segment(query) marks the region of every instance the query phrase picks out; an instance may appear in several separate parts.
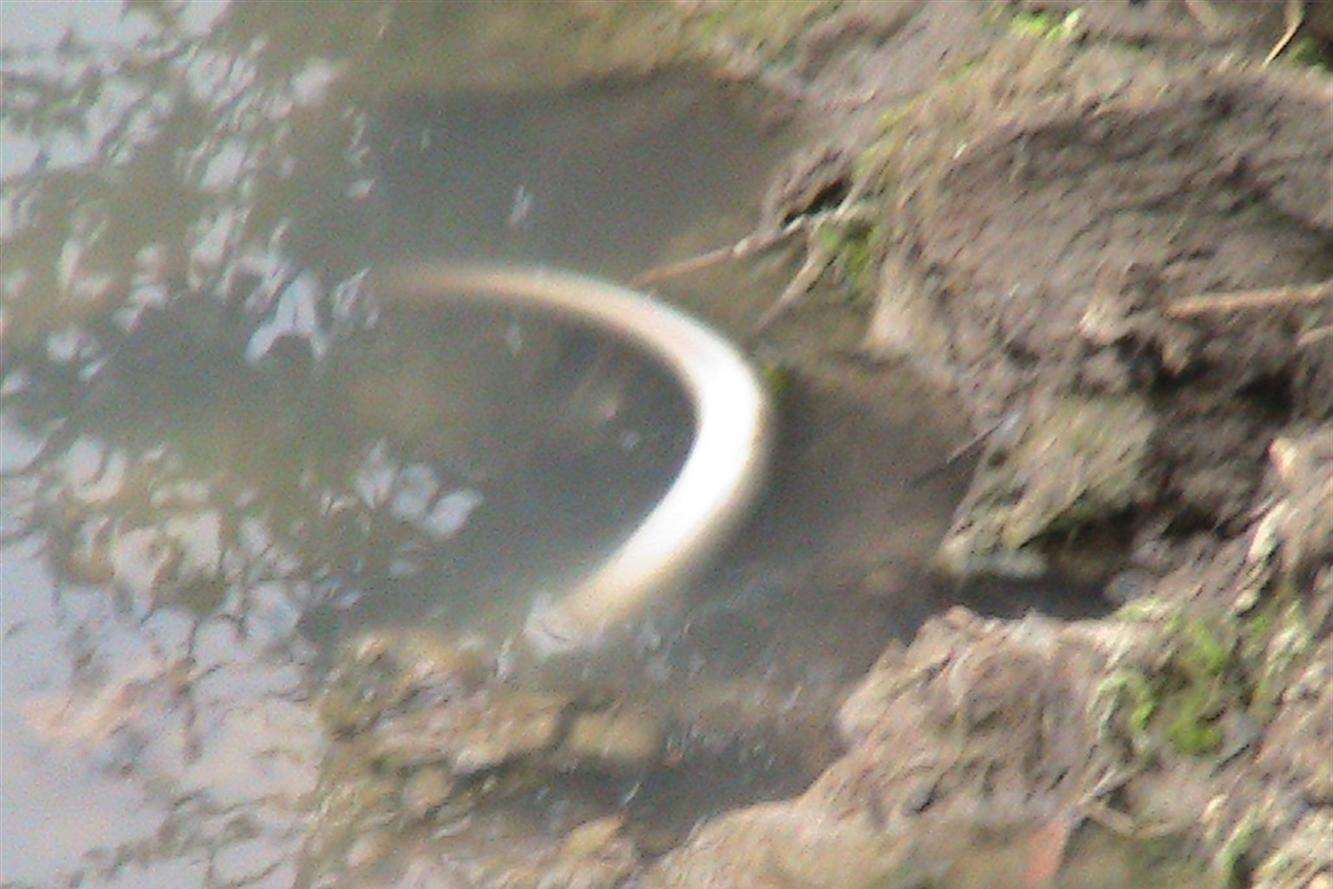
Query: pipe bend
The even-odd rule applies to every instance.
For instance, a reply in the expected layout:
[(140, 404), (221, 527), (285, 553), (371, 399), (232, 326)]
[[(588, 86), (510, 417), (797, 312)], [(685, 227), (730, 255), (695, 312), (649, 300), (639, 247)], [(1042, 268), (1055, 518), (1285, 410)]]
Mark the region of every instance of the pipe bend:
[(433, 304), (450, 296), (533, 308), (578, 320), (635, 345), (660, 361), (684, 389), (695, 413), (695, 436), (678, 475), (664, 496), (639, 525), (600, 566), (545, 606), (534, 607), (524, 631), (528, 641), (542, 654), (593, 646), (608, 629), (640, 615), (653, 599), (679, 586), (730, 538), (753, 505), (767, 471), (772, 441), (772, 411), (765, 387), (740, 352), (716, 332), (682, 312), (628, 288), (591, 277), (549, 269), (437, 262), (397, 269), (380, 275), (379, 282), (398, 299), (415, 304)]

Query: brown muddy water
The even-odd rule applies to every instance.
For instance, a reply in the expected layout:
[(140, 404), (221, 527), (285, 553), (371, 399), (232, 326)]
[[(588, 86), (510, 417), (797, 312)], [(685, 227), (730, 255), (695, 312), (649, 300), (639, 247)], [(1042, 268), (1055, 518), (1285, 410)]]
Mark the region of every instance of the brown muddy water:
[[(570, 77), (572, 62), (532, 63), (542, 39), (485, 42), (495, 82), (483, 79), (465, 36), (502, 32), (495, 9), (398, 5), (204, 4), (126, 13), (114, 4), (4, 3), (3, 235), (3, 726), (0, 884), (134, 887), (356, 885), (318, 835), (327, 812), (331, 741), (314, 704), (338, 650), (369, 631), (409, 628), (444, 639), (480, 632), (502, 652), (534, 601), (613, 547), (665, 490), (690, 440), (689, 409), (661, 371), (629, 349), (533, 314), (471, 308), (408, 313), (379, 303), (365, 283), (367, 269), (438, 256), (553, 264), (616, 279), (740, 236), (752, 225), (766, 180), (799, 135), (777, 128), (760, 100), (685, 72)], [(850, 328), (850, 309), (827, 305), (763, 347), (795, 370), (782, 394), (779, 452), (769, 492), (735, 546), (672, 607), (659, 608), (614, 651), (517, 668), (519, 684), (630, 697), (675, 719), (682, 762), (667, 772), (593, 780), (581, 775), (525, 790), (443, 837), (404, 832), (374, 885), (487, 885), (467, 862), (613, 811), (667, 845), (701, 819), (736, 805), (798, 793), (835, 753), (829, 714), (890, 638), (907, 638), (926, 616), (959, 601), (998, 615), (1038, 608), (1070, 615), (1098, 607), (1068, 586), (955, 588), (931, 575), (929, 557), (961, 492), (966, 467), (925, 476), (965, 434), (948, 403), (910, 378), (812, 354)], [(738, 337), (777, 290), (782, 268), (715, 271), (666, 294)], [(541, 30), (528, 10), (507, 26)]]

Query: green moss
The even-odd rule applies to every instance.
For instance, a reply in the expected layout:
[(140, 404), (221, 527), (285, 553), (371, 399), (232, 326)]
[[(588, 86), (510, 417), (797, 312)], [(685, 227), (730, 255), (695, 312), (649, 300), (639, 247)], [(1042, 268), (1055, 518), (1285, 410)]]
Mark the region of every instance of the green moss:
[(1221, 745), (1223, 739), (1221, 731), (1213, 724), (1225, 706), (1224, 682), (1211, 683), (1199, 682), (1184, 687), (1172, 695), (1167, 704), (1172, 716), (1166, 731), (1167, 738), (1178, 752), (1188, 755), (1198, 756), (1216, 751)]
[(1127, 725), (1131, 732), (1132, 737), (1139, 738), (1147, 731), (1150, 721), (1157, 710), (1158, 705), (1157, 692), (1144, 674), (1135, 670), (1126, 670), (1115, 674), (1104, 682), (1098, 693), (1124, 699), (1129, 707), (1127, 715)]
[(840, 225), (826, 224), (818, 230), (817, 237), (822, 247), (834, 256), (833, 265), (840, 278), (847, 284), (853, 300), (859, 302), (872, 296), (875, 291), (875, 280), (885, 241), (885, 234), (881, 227), (861, 222), (852, 222)]
[(1158, 625), (1161, 633), (1151, 648), (1162, 654), (1151, 669), (1124, 669), (1106, 680), (1098, 691), (1098, 699), (1112, 701), (1103, 718), (1119, 727), (1139, 757), (1161, 748), (1159, 741), (1182, 755), (1203, 756), (1218, 752), (1225, 740), (1220, 719), (1228, 712), (1241, 712), (1262, 723), (1271, 717), (1281, 691), (1313, 650), (1313, 636), (1295, 590), (1280, 591), (1243, 620), (1228, 613), (1186, 615), (1179, 605), (1158, 601), (1138, 602), (1121, 610), (1120, 619)]
[(1075, 9), (1061, 17), (1052, 13), (1022, 11), (1014, 14), (1009, 23), (1010, 28), (1014, 33), (1024, 36), (1049, 40), (1067, 40), (1078, 36), (1082, 15), (1081, 10)]
[(1192, 680), (1207, 681), (1220, 676), (1229, 664), (1235, 644), (1224, 639), (1219, 631), (1198, 620), (1184, 621), (1178, 631), (1182, 638), (1182, 644), (1176, 659), (1177, 666)]
[(1246, 680), (1246, 701), (1251, 717), (1265, 722), (1271, 716), (1279, 696), (1289, 677), (1304, 661), (1314, 646), (1314, 637), (1296, 591), (1289, 582), (1280, 583), (1270, 597), (1240, 625), (1240, 641), (1237, 658)]
[(1285, 56), (1286, 60), (1291, 64), (1306, 67), (1314, 68), (1328, 74), (1333, 74), (1333, 56), (1313, 37), (1305, 36), (1294, 41)]
[(1238, 885), (1244, 876), (1242, 866), (1246, 855), (1252, 847), (1258, 832), (1261, 819), (1255, 811), (1251, 810), (1241, 820), (1214, 858), (1214, 867), (1219, 877), (1229, 885)]
[(1179, 617), (1167, 623), (1167, 640), (1171, 654), (1162, 681), (1162, 708), (1167, 717), (1166, 736), (1174, 750), (1187, 755), (1202, 755), (1216, 751), (1224, 738), (1215, 723), (1225, 710), (1243, 700), (1243, 676), (1234, 667), (1233, 656), (1236, 649), (1235, 634), (1221, 620), (1185, 619)]
[(759, 368), (761, 377), (765, 386), (773, 400), (780, 405), (790, 394), (795, 384), (794, 374), (791, 366), (779, 360), (760, 361)]

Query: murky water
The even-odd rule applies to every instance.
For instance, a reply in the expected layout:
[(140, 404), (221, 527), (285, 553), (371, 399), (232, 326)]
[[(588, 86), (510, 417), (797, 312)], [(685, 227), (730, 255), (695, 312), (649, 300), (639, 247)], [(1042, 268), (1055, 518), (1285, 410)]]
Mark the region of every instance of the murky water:
[[(111, 5), (4, 4), (3, 375), (3, 812), (0, 878), (7, 885), (313, 885), (326, 870), (314, 827), (327, 811), (331, 741), (314, 708), (324, 670), (342, 643), (374, 628), (412, 627), (445, 638), (479, 630), (498, 640), (516, 629), (534, 596), (601, 557), (664, 491), (690, 440), (689, 410), (663, 373), (632, 351), (536, 315), (476, 308), (410, 312), (379, 302), (364, 275), (372, 267), (437, 256), (547, 262), (617, 279), (746, 233), (768, 175), (790, 143), (755, 99), (682, 72), (645, 75), (568, 59), (554, 39), (563, 28), (523, 5), (319, 4), (195, 5), (126, 13)], [(954, 590), (932, 576), (926, 562), (960, 492), (963, 468), (916, 483), (962, 434), (936, 397), (905, 376), (890, 379), (847, 361), (809, 359), (809, 344), (845, 340), (855, 316), (832, 307), (774, 342), (798, 366), (786, 395), (774, 485), (740, 539), (676, 606), (655, 611), (625, 647), (523, 670), (519, 684), (631, 696), (684, 725), (684, 764), (662, 775), (546, 786), (485, 814), (465, 837), (400, 836), (398, 846), (465, 863), (495, 844), (515, 846), (614, 810), (670, 843), (697, 820), (737, 804), (796, 793), (835, 753), (827, 720), (840, 695), (892, 637), (906, 636), (929, 614), (959, 600), (992, 612), (1087, 608), (1063, 588)], [(676, 286), (668, 294), (738, 337), (773, 293), (781, 270), (720, 269)]]

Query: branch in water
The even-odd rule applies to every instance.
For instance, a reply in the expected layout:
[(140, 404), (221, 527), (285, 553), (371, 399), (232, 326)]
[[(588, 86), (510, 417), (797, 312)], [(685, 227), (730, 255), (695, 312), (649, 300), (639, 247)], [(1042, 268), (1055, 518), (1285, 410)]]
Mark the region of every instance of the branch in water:
[(642, 272), (631, 281), (633, 286), (643, 287), (676, 277), (697, 272), (728, 260), (742, 260), (773, 248), (795, 235), (813, 230), (826, 222), (847, 222), (865, 218), (867, 207), (860, 203), (845, 202), (834, 209), (797, 216), (780, 228), (773, 230), (758, 230), (730, 245), (717, 248), (685, 259), (656, 266)]

